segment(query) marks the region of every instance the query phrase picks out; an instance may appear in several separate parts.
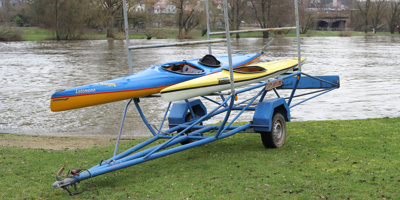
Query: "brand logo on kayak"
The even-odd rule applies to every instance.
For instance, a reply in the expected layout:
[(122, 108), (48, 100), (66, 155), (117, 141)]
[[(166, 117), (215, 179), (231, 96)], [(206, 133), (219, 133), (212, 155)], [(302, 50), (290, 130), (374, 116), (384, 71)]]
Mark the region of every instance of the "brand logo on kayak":
[(92, 88), (93, 89), (83, 89), (77, 90), (76, 88), (76, 94), (82, 94), (96, 92), (96, 89)]
[(98, 83), (101, 85), (105, 85), (111, 87), (116, 87), (116, 84), (115, 83), (111, 83), (102, 82)]
[(62, 99), (53, 99), (53, 102), (58, 101), (66, 101), (70, 98), (66, 98)]
[(224, 77), (222, 78), (218, 78), (218, 83), (221, 84), (229, 84), (230, 83), (230, 79), (228, 77)]

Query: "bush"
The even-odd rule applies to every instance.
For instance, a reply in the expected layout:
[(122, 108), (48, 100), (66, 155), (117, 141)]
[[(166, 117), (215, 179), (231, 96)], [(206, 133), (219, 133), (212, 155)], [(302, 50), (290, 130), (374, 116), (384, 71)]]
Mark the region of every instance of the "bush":
[(340, 37), (351, 37), (352, 36), (352, 32), (350, 31), (341, 31), (339, 34)]
[(23, 19), (20, 17), (18, 16), (14, 18), (13, 21), (14, 22), (15, 22), (18, 27), (23, 27), (24, 23)]
[(7, 29), (0, 29), (0, 41), (21, 41), (23, 40), (22, 36), (22, 32), (17, 30)]
[(307, 37), (311, 37), (315, 35), (315, 31), (307, 31), (306, 35)]

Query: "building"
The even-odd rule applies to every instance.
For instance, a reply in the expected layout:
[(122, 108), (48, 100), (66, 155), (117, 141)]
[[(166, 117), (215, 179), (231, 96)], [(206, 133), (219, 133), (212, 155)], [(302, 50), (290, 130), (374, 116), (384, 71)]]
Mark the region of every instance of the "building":
[(160, 0), (154, 4), (153, 9), (155, 14), (176, 14), (177, 11), (176, 6), (167, 0)]

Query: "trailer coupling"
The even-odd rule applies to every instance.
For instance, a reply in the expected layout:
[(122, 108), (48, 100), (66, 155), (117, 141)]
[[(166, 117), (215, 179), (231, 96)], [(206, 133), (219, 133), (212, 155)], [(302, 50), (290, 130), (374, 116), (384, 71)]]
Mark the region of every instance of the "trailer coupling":
[[(60, 168), (60, 169), (57, 173), (56, 177), (57, 181), (56, 181), (52, 184), (52, 188), (56, 189), (57, 188), (61, 189), (62, 190), (67, 190), (70, 196), (74, 195), (79, 194), (85, 191), (90, 187), (92, 186), (92, 178), (91, 174), (88, 170), (84, 169), (81, 169), (69, 170), (67, 175), (65, 179), (62, 179), (60, 176), (61, 174), (64, 170), (64, 166)], [(84, 189), (82, 191), (78, 191), (78, 188), (76, 184), (81, 182), (75, 177), (80, 174), (78, 173), (83, 170), (86, 171), (90, 174), (90, 182), (88, 186)], [(68, 188), (73, 185), (74, 191), (72, 191)]]

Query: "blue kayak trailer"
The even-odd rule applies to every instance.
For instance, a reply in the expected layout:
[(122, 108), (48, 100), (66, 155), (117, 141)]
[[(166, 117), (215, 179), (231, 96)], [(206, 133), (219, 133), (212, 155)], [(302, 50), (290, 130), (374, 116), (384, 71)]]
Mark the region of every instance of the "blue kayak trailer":
[[(99, 164), (89, 169), (78, 169), (70, 171), (65, 179), (59, 178), (63, 168), (57, 173), (57, 181), (53, 184), (53, 188), (61, 188), (66, 190), (72, 195), (79, 193), (75, 184), (89, 178), (91, 182), (93, 177), (148, 161), (221, 139), (228, 137), (240, 132), (249, 133), (260, 133), (263, 145), (268, 148), (278, 148), (284, 145), (286, 136), (286, 122), (290, 122), (290, 109), (309, 100), (336, 89), (340, 86), (338, 76), (313, 76), (300, 72), (295, 72), (275, 79), (260, 83), (238, 90), (233, 94), (218, 93), (196, 99), (186, 100), (169, 104), (159, 128), (157, 128), (149, 123), (140, 107), (140, 100), (150, 100), (152, 98), (132, 99), (127, 103), (113, 157), (106, 160), (101, 160)], [(127, 108), (133, 102), (145, 124), (152, 133), (153, 137), (117, 155), (119, 141)], [(233, 124), (244, 112), (253, 112), (253, 119), (244, 125), (237, 126)], [(221, 125), (203, 125), (204, 121), (225, 113), (225, 117)], [(201, 100), (215, 104), (215, 108), (208, 110)], [(287, 89), (292, 90), (287, 97), (281, 96), (278, 91)], [(248, 92), (257, 93), (239, 103), (236, 99), (248, 96)], [(313, 91), (295, 95), (296, 90), (311, 89)], [(276, 98), (265, 99), (266, 95), (271, 92), (275, 93)], [(153, 145), (157, 140), (167, 140), (159, 145)], [(303, 97), (299, 102), (293, 103), (295, 97)], [(163, 130), (163, 125), (168, 122), (168, 130)], [(235, 110), (237, 114), (230, 113)], [(228, 122), (228, 117), (233, 118)]]
[[(241, 89), (235, 90), (233, 80), (230, 40), (229, 23), (225, 23), (227, 48), (230, 67), (230, 80), (231, 88), (230, 92), (220, 92), (201, 97), (168, 104), (165, 114), (158, 129), (149, 123), (140, 106), (140, 100), (150, 100), (157, 97), (135, 98), (128, 101), (125, 108), (118, 137), (113, 156), (107, 160), (102, 160), (96, 165), (89, 169), (80, 169), (70, 170), (65, 178), (60, 177), (64, 167), (59, 170), (56, 177), (57, 181), (53, 183), (52, 187), (67, 190), (70, 195), (79, 194), (91, 186), (93, 177), (135, 165), (185, 150), (231, 136), (240, 132), (251, 133), (260, 133), (263, 145), (268, 148), (278, 148), (285, 144), (286, 136), (286, 122), (291, 121), (290, 109), (302, 103), (336, 89), (340, 86), (338, 76), (313, 76), (303, 73), (301, 69), (300, 52), (298, 4), (295, 0), (295, 5), (297, 42), (299, 63), (295, 71), (264, 82), (257, 83)], [(144, 123), (154, 136), (147, 140), (118, 154), (118, 147), (128, 106), (133, 102)], [(130, 50), (139, 48), (129, 46), (126, 2), (123, 0), (125, 28), (128, 57), (131, 74), (132, 74), (132, 64)], [(253, 116), (247, 124), (238, 126), (233, 124), (246, 112), (252, 112)], [(220, 115), (223, 119), (221, 125), (204, 125), (203, 122)], [(85, 189), (79, 189), (76, 184), (90, 178), (90, 182)], [(223, 0), (225, 21), (228, 21), (227, 10), (227, 1)], [(296, 90), (311, 89), (313, 91), (296, 95)], [(209, 110), (203, 103), (202, 100), (216, 106)], [(257, 31), (268, 31), (281, 30), (282, 28), (270, 28)], [(267, 99), (267, 93), (271, 93), (277, 97)], [(300, 102), (292, 103), (295, 97), (301, 97)], [(285, 93), (286, 97), (280, 94), (282, 90), (293, 90)], [(206, 14), (208, 19), (208, 3), (206, 3)], [(207, 34), (209, 40), (211, 34), (208, 27)], [(154, 142), (165, 139), (163, 143), (159, 144)], [(175, 45), (185, 45), (188, 43), (176, 43)], [(167, 122), (169, 128), (163, 128)], [(209, 45), (209, 55), (212, 49)], [(242, 30), (233, 32), (246, 32)], [(216, 42), (211, 40), (207, 43)], [(237, 101), (242, 98), (246, 100)]]

